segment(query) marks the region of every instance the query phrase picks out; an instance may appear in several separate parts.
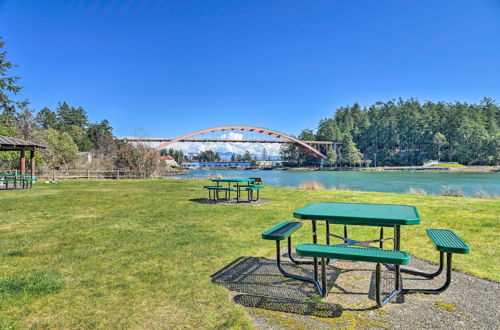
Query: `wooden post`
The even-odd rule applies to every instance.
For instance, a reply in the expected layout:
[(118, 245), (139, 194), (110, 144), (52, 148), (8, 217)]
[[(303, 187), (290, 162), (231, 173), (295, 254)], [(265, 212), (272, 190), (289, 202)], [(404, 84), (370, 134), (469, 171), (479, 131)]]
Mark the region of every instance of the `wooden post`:
[(20, 163), (20, 174), (23, 175), (25, 174), (26, 170), (26, 159), (25, 150), (23, 149), (21, 150)]
[(53, 169), (52, 172), (52, 181), (55, 181), (55, 169)]
[(35, 155), (35, 151), (34, 149), (30, 151), (31, 170), (31, 179), (33, 180), (36, 174), (35, 165), (36, 167)]
[(87, 171), (87, 179), (90, 179), (90, 172), (88, 168)]

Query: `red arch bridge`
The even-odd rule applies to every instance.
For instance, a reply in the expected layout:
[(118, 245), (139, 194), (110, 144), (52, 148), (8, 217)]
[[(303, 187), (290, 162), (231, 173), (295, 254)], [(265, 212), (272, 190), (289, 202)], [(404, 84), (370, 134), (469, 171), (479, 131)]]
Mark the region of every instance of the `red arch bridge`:
[[(336, 151), (337, 145), (343, 144), (341, 142), (325, 141), (306, 141), (297, 139), (289, 135), (273, 130), (259, 127), (249, 126), (220, 126), (216, 127), (200, 130), (186, 134), (176, 138), (124, 138), (127, 142), (150, 143), (161, 143), (154, 149), (159, 151), (177, 142), (200, 142), (205, 143), (209, 142), (226, 143), (289, 143), (294, 145), (316, 159), (324, 160), (328, 157), (321, 151), (321, 146), (332, 146)], [(240, 131), (254, 133), (261, 138), (253, 136), (250, 138), (247, 137), (237, 138), (228, 134), (222, 137), (207, 137), (207, 133), (222, 132), (229, 132), (231, 131)]]

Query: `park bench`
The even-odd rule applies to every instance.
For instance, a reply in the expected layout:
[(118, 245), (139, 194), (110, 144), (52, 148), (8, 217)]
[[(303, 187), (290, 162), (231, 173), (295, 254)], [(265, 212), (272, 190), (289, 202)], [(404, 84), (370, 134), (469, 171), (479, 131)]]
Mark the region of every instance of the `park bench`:
[(446, 279), (444, 284), (440, 288), (434, 289), (403, 289), (402, 293), (414, 293), (437, 294), (446, 290), (449, 286), (451, 282), (452, 266), (452, 256), (454, 253), (463, 254), (468, 254), (470, 250), (469, 246), (456, 234), (453, 231), (444, 229), (426, 229), (426, 231), (440, 253), (440, 262), (438, 270), (433, 273), (425, 273), (408, 269), (405, 269), (404, 272), (429, 278), (434, 278), (442, 273), (444, 266), (444, 253), (446, 253), (447, 259)]
[[(218, 200), (220, 199), (219, 194), (220, 190), (225, 192), (225, 200), (231, 199), (230, 198), (230, 193), (231, 191), (235, 191), (235, 189), (231, 187), (213, 186), (204, 186), (205, 189), (208, 189), (209, 195), (209, 199), (213, 201), (214, 203)], [(213, 199), (212, 197), (213, 194)]]
[(319, 291), (323, 297), (327, 297), (326, 263), (326, 259), (336, 259), (376, 263), (376, 282), (375, 295), (378, 306), (382, 306), (391, 300), (395, 296), (401, 292), (400, 285), (400, 279), (396, 277), (396, 289), (390, 293), (383, 299), (381, 297), (381, 264), (386, 264), (401, 265), (409, 263), (410, 258), (407, 252), (396, 250), (388, 250), (377, 248), (370, 248), (335, 245), (311, 244), (301, 244), (296, 247), (297, 255), (301, 256), (321, 258), (321, 286), (317, 285), (320, 289)]

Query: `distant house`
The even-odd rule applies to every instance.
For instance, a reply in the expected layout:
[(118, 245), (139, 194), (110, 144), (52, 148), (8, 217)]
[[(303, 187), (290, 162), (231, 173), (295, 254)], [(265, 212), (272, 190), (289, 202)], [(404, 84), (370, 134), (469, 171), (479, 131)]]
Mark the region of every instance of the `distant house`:
[(170, 156), (160, 156), (160, 159), (166, 163), (166, 165), (173, 166), (178, 166), (178, 163)]

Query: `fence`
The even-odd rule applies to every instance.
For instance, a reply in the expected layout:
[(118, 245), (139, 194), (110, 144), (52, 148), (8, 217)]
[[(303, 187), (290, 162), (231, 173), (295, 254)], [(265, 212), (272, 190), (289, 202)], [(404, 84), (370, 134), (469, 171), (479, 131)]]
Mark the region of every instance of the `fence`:
[[(141, 176), (133, 171), (123, 170), (101, 171), (95, 170), (51, 170), (37, 173), (37, 177), (38, 181), (44, 180), (53, 181), (64, 179), (134, 179), (141, 178)], [(164, 170), (159, 174), (164, 177), (169, 176), (177, 176), (186, 174), (186, 171), (178, 170)], [(19, 174), (19, 170), (8, 170), (3, 172), (6, 174)]]

